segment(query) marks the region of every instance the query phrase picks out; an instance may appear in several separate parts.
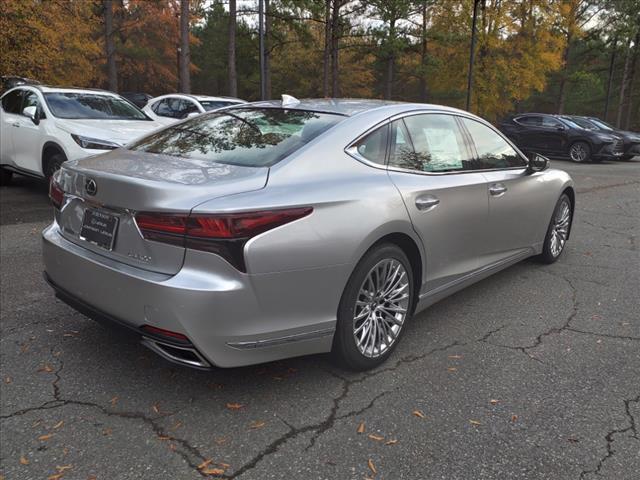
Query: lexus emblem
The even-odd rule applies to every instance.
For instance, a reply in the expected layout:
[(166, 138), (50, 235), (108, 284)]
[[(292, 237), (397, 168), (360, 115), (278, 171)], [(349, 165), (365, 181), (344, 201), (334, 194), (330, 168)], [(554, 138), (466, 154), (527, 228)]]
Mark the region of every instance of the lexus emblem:
[(94, 196), (97, 192), (97, 185), (94, 179), (87, 179), (85, 183), (85, 190), (88, 195)]

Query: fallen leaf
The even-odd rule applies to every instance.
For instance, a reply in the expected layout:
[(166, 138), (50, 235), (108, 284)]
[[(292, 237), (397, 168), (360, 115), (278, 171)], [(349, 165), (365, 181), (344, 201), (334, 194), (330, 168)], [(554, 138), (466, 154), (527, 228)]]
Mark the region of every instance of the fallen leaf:
[(206, 475), (223, 475), (225, 472), (225, 470), (220, 468), (206, 468), (201, 470), (202, 473)]
[(64, 449), (63, 447), (63, 455), (65, 456), (69, 453), (69, 449), (65, 447)]
[(374, 475), (377, 474), (377, 471), (375, 466), (372, 460), (370, 458), (368, 461), (368, 466), (370, 470), (371, 470)]
[(38, 371), (39, 372), (45, 372), (49, 373), (53, 372), (53, 368), (50, 365), (46, 364), (45, 365), (41, 367)]
[(477, 426), (481, 425), (481, 422), (480, 422), (476, 420), (469, 420), (469, 421), (472, 425)]
[(357, 433), (360, 434), (364, 433), (365, 431), (365, 423), (363, 422), (361, 422), (358, 427), (357, 429)]
[(491, 399), (490, 402), (493, 405), (497, 405), (500, 401), (496, 399)]
[(158, 436), (159, 440), (160, 440), (164, 441), (171, 440), (171, 437), (164, 435), (160, 435)]
[(64, 476), (64, 473), (58, 473), (56, 474), (51, 475), (46, 479), (49, 480), (58, 480)]
[(228, 409), (233, 410), (238, 410), (244, 407), (244, 405), (237, 403), (227, 403), (226, 406)]
[(114, 406), (115, 406), (118, 401), (119, 397), (118, 396), (114, 396), (110, 401), (111, 405)]
[(258, 429), (263, 427), (267, 424), (263, 421), (254, 421), (250, 426), (251, 429)]
[(414, 416), (421, 418), (426, 418), (425, 414), (420, 410), (415, 410), (412, 412)]
[(449, 367), (447, 370), (451, 372), (453, 372), (457, 371), (457, 368), (455, 367)]
[(20, 463), (23, 465), (28, 465), (30, 463), (28, 459), (27, 459), (23, 456), (21, 456), (20, 459)]
[(46, 434), (38, 437), (38, 440), (45, 441), (49, 439), (54, 435), (52, 434)]
[(176, 422), (171, 428), (173, 430), (180, 428), (182, 426), (182, 422), (180, 421)]
[(53, 429), (57, 429), (63, 426), (64, 422), (62, 419), (61, 421), (60, 421), (51, 428)]
[(112, 433), (112, 429), (110, 428), (105, 428), (102, 433), (103, 433), (104, 436), (110, 436)]
[(463, 355), (449, 355), (448, 358), (453, 359), (462, 359), (463, 357)]
[(385, 441), (385, 445), (393, 445), (399, 442), (398, 441), (397, 439), (392, 439), (390, 440), (386, 442)]
[(216, 463), (226, 469), (230, 467), (230, 464), (229, 464), (222, 462), (220, 462)]
[(511, 418), (512, 423), (513, 422), (516, 422), (518, 419), (518, 415), (513, 414)]
[(198, 465), (197, 469), (200, 470), (201, 470), (207, 467), (213, 461), (212, 459), (208, 459), (202, 462), (202, 463)]
[(12, 383), (12, 377), (8, 376), (4, 379), (5, 384), (9, 384)]
[(219, 437), (214, 440), (217, 445), (223, 445), (228, 442), (228, 438), (224, 437)]
[(157, 414), (161, 413), (160, 412), (160, 410), (158, 406), (158, 405), (154, 404), (152, 407), (153, 411)]
[(68, 464), (69, 465), (60, 466), (56, 466), (56, 470), (61, 473), (62, 472), (72, 469), (72, 465)]
[(374, 434), (369, 434), (368, 437), (369, 438), (376, 441), (380, 441), (384, 440), (384, 437)]

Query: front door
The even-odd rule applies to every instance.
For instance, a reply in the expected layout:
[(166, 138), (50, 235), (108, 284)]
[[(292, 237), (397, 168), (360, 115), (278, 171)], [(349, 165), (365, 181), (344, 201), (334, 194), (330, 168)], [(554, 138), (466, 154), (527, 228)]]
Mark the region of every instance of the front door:
[(14, 127), (13, 136), (14, 156), (17, 165), (28, 170), (35, 172), (42, 173), (42, 132), (43, 127), (42, 123), (36, 124), (27, 116), (21, 113), (27, 107), (34, 106), (38, 109), (42, 109), (37, 93), (26, 89), (23, 99), (20, 115), (16, 115), (16, 127)]

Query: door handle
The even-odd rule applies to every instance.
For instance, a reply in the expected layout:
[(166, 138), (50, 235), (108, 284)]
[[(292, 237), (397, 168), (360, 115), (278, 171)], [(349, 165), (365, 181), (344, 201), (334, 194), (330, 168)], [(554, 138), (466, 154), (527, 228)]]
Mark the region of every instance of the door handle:
[(492, 184), (489, 188), (489, 193), (493, 196), (499, 196), (503, 194), (507, 191), (507, 187), (504, 185), (500, 183), (495, 183), (497, 184)]
[(423, 211), (427, 211), (432, 209), (436, 207), (440, 202), (438, 198), (432, 195), (425, 195), (419, 197), (415, 199), (415, 204), (418, 210)]

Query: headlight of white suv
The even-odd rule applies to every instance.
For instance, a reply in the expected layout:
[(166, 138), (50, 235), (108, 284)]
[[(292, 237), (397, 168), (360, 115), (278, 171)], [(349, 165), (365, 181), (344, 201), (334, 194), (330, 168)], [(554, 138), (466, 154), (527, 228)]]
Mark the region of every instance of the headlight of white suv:
[(85, 149), (106, 150), (110, 150), (118, 148), (122, 145), (105, 140), (97, 139), (74, 134), (70, 134), (76, 143), (80, 146)]

